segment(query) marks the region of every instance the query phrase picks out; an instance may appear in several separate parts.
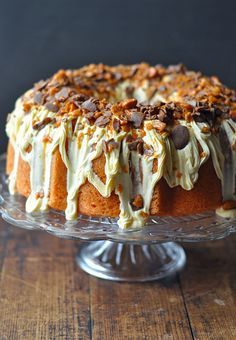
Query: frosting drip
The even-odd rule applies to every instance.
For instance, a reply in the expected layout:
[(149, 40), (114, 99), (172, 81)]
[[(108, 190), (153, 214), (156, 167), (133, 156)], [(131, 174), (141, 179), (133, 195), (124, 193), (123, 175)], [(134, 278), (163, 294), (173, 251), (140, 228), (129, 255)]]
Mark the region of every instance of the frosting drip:
[[(192, 120), (177, 119), (177, 124), (185, 127), (189, 134), (189, 141), (183, 149), (177, 149), (169, 134), (165, 131), (161, 133), (146, 121), (143, 124), (143, 130), (136, 129), (136, 133), (153, 152), (141, 154), (135, 150), (130, 149), (128, 138), (129, 132), (113, 130), (97, 125), (90, 125), (85, 117), (79, 116), (75, 119), (72, 115), (66, 120), (61, 120), (59, 125), (55, 124), (56, 113), (42, 106), (32, 109), (29, 115), (24, 112), (23, 101), (19, 99), (14, 110), (9, 119), (6, 130), (15, 151), (14, 164), (12, 172), (9, 177), (9, 189), (11, 194), (16, 193), (16, 180), (19, 157), (29, 163), (31, 171), (30, 175), (31, 193), (26, 202), (26, 208), (27, 212), (47, 210), (50, 194), (51, 165), (54, 151), (58, 148), (62, 159), (67, 169), (67, 207), (65, 213), (67, 220), (76, 219), (78, 212), (78, 200), (80, 187), (87, 181), (91, 183), (103, 197), (109, 197), (113, 191), (120, 197), (120, 213), (118, 224), (121, 228), (135, 228), (143, 226), (148, 216), (154, 189), (157, 182), (164, 177), (170, 187), (175, 187), (179, 185), (186, 190), (191, 190), (198, 179), (199, 168), (211, 157), (217, 177), (221, 180), (223, 200), (235, 200), (236, 160), (236, 122), (231, 119), (222, 120), (219, 133), (212, 133), (207, 122), (199, 122)], [(104, 151), (104, 144), (110, 141), (116, 146), (105, 153), (105, 169), (106, 179), (104, 183), (93, 170), (93, 161), (102, 155)], [(151, 96), (147, 94), (148, 88), (148, 83), (144, 81), (132, 94), (140, 101), (148, 100), (152, 104), (165, 99), (160, 93), (156, 92)], [(121, 99), (127, 98), (124, 94), (130, 83), (126, 81), (116, 87), (116, 98)], [(48, 118), (52, 119), (48, 123), (37, 131), (34, 127), (35, 122), (41, 122)], [(135, 196), (139, 198), (138, 204), (132, 201)], [(219, 208), (218, 213), (225, 216), (223, 209)], [(178, 95), (173, 93), (172, 98)]]

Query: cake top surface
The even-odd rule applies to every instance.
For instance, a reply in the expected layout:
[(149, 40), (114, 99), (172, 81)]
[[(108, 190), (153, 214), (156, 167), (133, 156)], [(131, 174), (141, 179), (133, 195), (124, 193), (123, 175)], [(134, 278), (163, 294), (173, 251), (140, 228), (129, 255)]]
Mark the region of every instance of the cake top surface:
[[(223, 85), (217, 77), (207, 77), (198, 72), (189, 71), (182, 65), (170, 66), (166, 68), (161, 65), (151, 66), (145, 63), (135, 65), (127, 66), (123, 65), (113, 66), (99, 65), (92, 64), (77, 70), (60, 70), (47, 80), (36, 83), (33, 89), (27, 92), (22, 98), (24, 105), (24, 110), (27, 114), (33, 107), (42, 106), (54, 113), (57, 121), (72, 116), (77, 117), (82, 115), (87, 118), (89, 124), (103, 127), (109, 124), (117, 129), (121, 128), (127, 131), (134, 128), (142, 129), (144, 120), (152, 121), (156, 129), (161, 132), (167, 129), (181, 119), (188, 121), (207, 122), (211, 128), (218, 125), (221, 120), (230, 117), (234, 119), (236, 115), (236, 92)], [(145, 91), (145, 97), (141, 96), (140, 101), (140, 90)], [(119, 93), (122, 86), (122, 94), (121, 99)]]

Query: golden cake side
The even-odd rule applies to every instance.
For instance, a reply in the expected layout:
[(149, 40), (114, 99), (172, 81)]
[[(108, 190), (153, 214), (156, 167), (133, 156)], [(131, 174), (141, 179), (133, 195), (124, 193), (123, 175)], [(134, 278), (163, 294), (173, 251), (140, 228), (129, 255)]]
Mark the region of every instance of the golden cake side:
[[(182, 215), (187, 215), (215, 209), (220, 205), (222, 200), (221, 193), (221, 185), (219, 180), (216, 176), (211, 161), (209, 161), (200, 169), (199, 178), (193, 189), (188, 192), (180, 187), (170, 188), (163, 178), (157, 183), (154, 190), (149, 214), (162, 216), (167, 215), (177, 216)], [(91, 216), (118, 217), (120, 210), (120, 204), (118, 196), (113, 192), (109, 198), (103, 197), (91, 183), (87, 182), (80, 188), (78, 196), (78, 212)], [(54, 153), (53, 158), (51, 177), (49, 206), (57, 210), (65, 211), (67, 194), (66, 183), (67, 170), (57, 149)], [(17, 172), (17, 192), (28, 198), (30, 192), (30, 167), (26, 162), (20, 159)], [(99, 177), (105, 181), (106, 176), (104, 171), (105, 165), (105, 158), (104, 155), (93, 161), (94, 170)], [(7, 173), (11, 172), (13, 166), (14, 154), (14, 149), (9, 142), (7, 157)]]

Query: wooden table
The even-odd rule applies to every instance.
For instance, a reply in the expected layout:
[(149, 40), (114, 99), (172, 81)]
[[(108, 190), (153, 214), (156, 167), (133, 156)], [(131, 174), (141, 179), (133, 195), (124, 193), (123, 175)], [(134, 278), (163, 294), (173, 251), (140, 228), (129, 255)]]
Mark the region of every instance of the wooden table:
[(165, 340), (176, 339), (236, 339), (236, 237), (232, 236), (225, 240), (199, 244), (184, 244), (188, 257), (188, 263), (182, 274), (169, 281), (141, 284), (129, 284), (109, 282), (90, 277), (79, 269), (74, 260), (79, 242), (59, 239), (46, 233), (22, 230), (9, 226), (1, 220), (0, 225), (0, 256), (1, 276), (0, 299), (0, 339), (110, 339), (161, 339)]

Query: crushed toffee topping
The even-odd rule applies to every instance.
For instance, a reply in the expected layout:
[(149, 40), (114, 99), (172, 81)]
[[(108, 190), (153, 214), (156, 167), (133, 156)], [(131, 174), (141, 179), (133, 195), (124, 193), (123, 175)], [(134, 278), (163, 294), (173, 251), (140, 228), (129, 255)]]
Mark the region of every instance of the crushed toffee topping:
[(34, 124), (33, 127), (34, 130), (38, 130), (38, 131), (42, 129), (47, 125), (50, 123), (54, 123), (55, 121), (55, 119), (48, 117), (45, 118), (41, 121)]
[[(85, 117), (90, 125), (95, 125), (102, 128), (110, 124), (116, 132), (123, 130), (127, 132), (131, 129), (143, 129), (144, 121), (152, 121), (152, 127), (161, 132), (175, 125), (176, 120), (183, 119), (187, 121), (206, 122), (212, 127), (219, 124), (222, 119), (232, 118), (236, 121), (236, 93), (225, 86), (215, 77), (207, 77), (198, 72), (188, 71), (184, 65), (171, 65), (166, 68), (161, 65), (151, 66), (145, 63), (128, 66), (122, 65), (114, 66), (98, 65), (92, 64), (77, 70), (61, 70), (45, 81), (41, 80), (29, 91), (22, 97), (24, 110), (27, 114), (34, 106), (43, 106), (48, 110), (57, 114), (57, 120), (75, 111), (75, 116), (81, 115)], [(158, 92), (165, 101), (157, 101), (152, 105), (145, 103), (138, 103), (134, 97), (135, 92), (146, 80), (148, 83), (149, 93), (148, 97), (153, 98)], [(125, 91), (128, 99), (116, 103), (116, 88), (123, 82), (128, 82)]]
[(135, 211), (141, 209), (143, 206), (143, 199), (142, 195), (139, 194), (137, 195), (132, 199), (130, 203), (133, 210)]
[(119, 143), (115, 142), (115, 141), (113, 138), (107, 141), (103, 140), (103, 151), (106, 153), (110, 152), (115, 149), (118, 149), (119, 145)]

